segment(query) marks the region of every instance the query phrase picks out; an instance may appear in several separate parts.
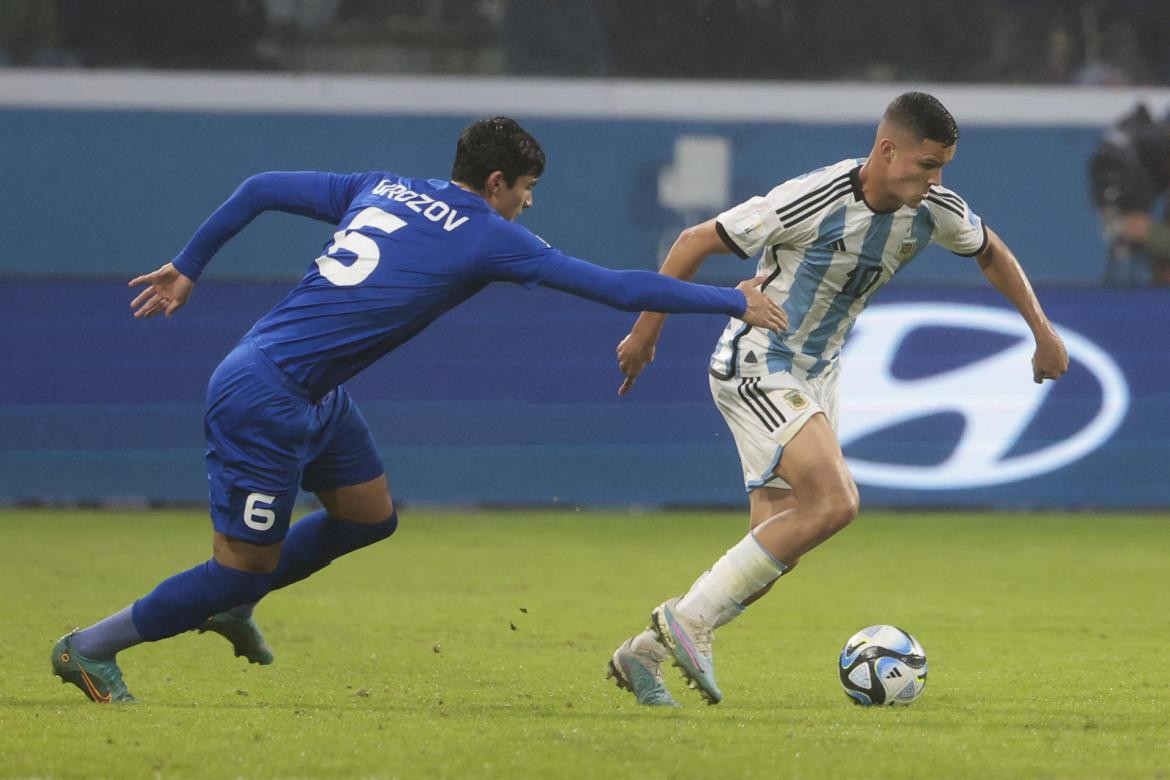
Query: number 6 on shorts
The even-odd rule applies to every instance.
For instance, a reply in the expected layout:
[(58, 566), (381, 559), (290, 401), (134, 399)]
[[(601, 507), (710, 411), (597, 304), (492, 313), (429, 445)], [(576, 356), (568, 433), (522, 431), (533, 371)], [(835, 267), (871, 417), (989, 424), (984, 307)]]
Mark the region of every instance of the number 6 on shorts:
[(276, 500), (275, 496), (255, 492), (248, 495), (244, 509), (244, 523), (251, 529), (259, 531), (265, 531), (271, 528), (274, 524), (276, 517), (275, 511), (263, 505), (270, 505)]

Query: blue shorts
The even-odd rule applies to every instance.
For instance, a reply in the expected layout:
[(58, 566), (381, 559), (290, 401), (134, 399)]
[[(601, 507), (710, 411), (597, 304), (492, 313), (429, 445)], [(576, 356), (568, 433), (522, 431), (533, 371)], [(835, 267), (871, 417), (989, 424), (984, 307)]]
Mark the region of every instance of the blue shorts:
[(215, 529), (225, 535), (260, 545), (271, 545), (285, 538), (299, 487), (314, 493), (359, 484), (380, 476), (384, 470), (363, 415), (340, 385), (316, 403), (286, 374), (268, 359), (249, 339), (244, 339), (217, 367), (209, 381), (205, 422), (210, 510)]

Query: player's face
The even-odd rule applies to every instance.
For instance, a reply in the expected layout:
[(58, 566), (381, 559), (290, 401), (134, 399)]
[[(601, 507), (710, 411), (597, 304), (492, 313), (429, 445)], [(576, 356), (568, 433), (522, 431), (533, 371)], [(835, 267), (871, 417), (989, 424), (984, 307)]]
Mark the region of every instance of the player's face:
[(888, 170), (888, 185), (893, 194), (904, 204), (911, 207), (918, 207), (926, 196), (931, 186), (941, 185), (942, 179), (942, 168), (952, 160), (956, 151), (956, 144), (948, 147), (936, 141), (925, 139), (916, 143), (904, 141), (893, 148)]
[(514, 220), (526, 209), (533, 205), (533, 191), (539, 178), (526, 174), (518, 177), (516, 181), (512, 187), (508, 187), (502, 176), (495, 189), (489, 193), (488, 199), (493, 208), (502, 216), (509, 220)]

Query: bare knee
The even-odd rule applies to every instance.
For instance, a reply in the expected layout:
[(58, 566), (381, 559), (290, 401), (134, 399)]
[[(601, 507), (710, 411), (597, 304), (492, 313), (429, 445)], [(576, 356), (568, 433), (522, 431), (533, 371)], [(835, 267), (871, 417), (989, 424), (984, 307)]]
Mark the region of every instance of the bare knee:
[(395, 510), (385, 474), (373, 480), (353, 486), (327, 491), (321, 491), (316, 494), (324, 509), (334, 518), (354, 523), (369, 524), (381, 524), (391, 517)]
[(826, 538), (842, 530), (856, 518), (859, 512), (859, 497), (855, 486), (851, 486), (850, 490), (837, 492), (825, 497), (812, 508), (810, 521), (816, 524), (822, 537)]
[(378, 524), (386, 522), (395, 512), (394, 506), (389, 493), (385, 494), (356, 506), (350, 507), (346, 513), (338, 518), (349, 522), (365, 524)]
[(268, 573), (274, 571), (279, 560), (281, 544), (261, 546), (230, 537), (218, 532), (213, 533), (213, 556), (220, 564), (229, 568), (252, 573)]

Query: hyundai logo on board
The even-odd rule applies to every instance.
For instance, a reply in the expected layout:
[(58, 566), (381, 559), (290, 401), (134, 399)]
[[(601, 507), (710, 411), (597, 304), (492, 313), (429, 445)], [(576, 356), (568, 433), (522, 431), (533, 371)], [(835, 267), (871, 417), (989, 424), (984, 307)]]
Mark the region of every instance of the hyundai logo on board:
[[(939, 413), (958, 413), (964, 422), (959, 440), (944, 461), (925, 466), (850, 457), (849, 463), (855, 479), (862, 484), (903, 489), (955, 489), (1002, 484), (1054, 471), (1092, 452), (1112, 435), (1124, 418), (1130, 397), (1123, 374), (1110, 356), (1083, 335), (1058, 327), (1068, 350), (1071, 365), (1079, 365), (1092, 374), (1100, 390), (1095, 412), (1079, 427), (1033, 451), (1011, 455), (1012, 449), (1053, 392), (1053, 382), (1033, 383), (1030, 360), (1035, 346), (1031, 333), (1017, 312), (965, 304), (915, 303), (874, 306), (862, 316), (844, 354), (841, 382), (841, 419), (839, 437), (843, 447), (882, 430)], [(969, 329), (1011, 338), (1010, 345), (989, 356), (921, 378), (895, 378), (892, 368), (908, 337), (920, 328)]]

